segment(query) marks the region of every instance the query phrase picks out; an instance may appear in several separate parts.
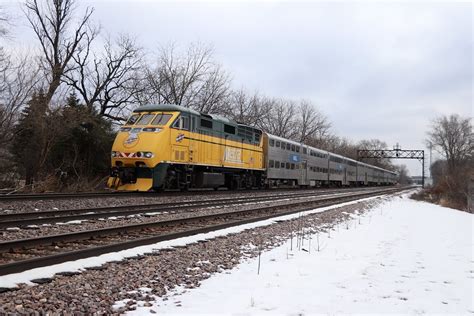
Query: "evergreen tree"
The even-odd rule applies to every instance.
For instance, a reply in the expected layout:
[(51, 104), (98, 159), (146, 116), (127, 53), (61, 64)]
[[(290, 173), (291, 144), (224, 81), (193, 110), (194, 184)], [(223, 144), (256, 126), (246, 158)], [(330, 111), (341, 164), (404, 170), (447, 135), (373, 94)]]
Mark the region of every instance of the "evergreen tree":
[(38, 93), (34, 93), (31, 99), (23, 111), (18, 123), (15, 127), (11, 150), (20, 169), (24, 174), (26, 181), (26, 185), (31, 185), (37, 176), (43, 160), (43, 152), (45, 145), (47, 123), (46, 125), (47, 107), (43, 91), (39, 91)]

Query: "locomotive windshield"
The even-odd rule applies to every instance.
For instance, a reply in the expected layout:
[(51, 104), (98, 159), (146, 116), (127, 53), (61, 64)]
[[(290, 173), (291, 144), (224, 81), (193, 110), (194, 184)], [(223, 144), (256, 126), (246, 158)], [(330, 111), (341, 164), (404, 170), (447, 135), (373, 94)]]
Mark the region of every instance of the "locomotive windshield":
[(138, 119), (140, 115), (138, 114), (133, 114), (128, 120), (125, 124), (126, 125), (131, 125), (135, 124), (135, 123)]
[(136, 125), (147, 125), (152, 120), (155, 115), (153, 114), (143, 114), (140, 118), (136, 123)]
[(172, 116), (171, 114), (158, 114), (154, 119), (151, 124), (152, 125), (157, 125), (161, 126), (166, 125)]

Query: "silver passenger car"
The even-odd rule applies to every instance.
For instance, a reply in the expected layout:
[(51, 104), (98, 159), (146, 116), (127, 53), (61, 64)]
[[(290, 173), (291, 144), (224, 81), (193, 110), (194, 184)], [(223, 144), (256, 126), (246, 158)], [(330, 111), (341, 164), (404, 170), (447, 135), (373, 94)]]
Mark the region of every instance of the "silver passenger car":
[(266, 160), (266, 166), (267, 172), (266, 177), (269, 186), (313, 186), (330, 185), (345, 186), (368, 185), (386, 185), (396, 183), (396, 173), (369, 165), (340, 155), (335, 154), (270, 134), (265, 134), (264, 139), (264, 148)]

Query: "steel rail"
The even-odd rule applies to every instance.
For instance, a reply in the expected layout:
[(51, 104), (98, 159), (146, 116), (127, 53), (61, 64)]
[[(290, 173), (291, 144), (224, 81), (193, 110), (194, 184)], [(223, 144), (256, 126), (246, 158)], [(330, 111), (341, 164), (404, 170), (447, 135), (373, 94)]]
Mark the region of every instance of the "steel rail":
[[(144, 213), (150, 213), (172, 211), (177, 209), (184, 210), (207, 207), (219, 206), (236, 203), (242, 203), (272, 201), (275, 199), (298, 198), (322, 196), (326, 194), (335, 193), (334, 191), (320, 191), (321, 192), (283, 194), (248, 197), (225, 198), (201, 201), (194, 201), (174, 202), (155, 204), (128, 205), (111, 207), (103, 207), (80, 209), (71, 209), (48, 211), (18, 213), (0, 214), (0, 228), (17, 227), (22, 227), (30, 225), (39, 225), (39, 224), (64, 222), (76, 220), (85, 220), (105, 217), (134, 215)], [(341, 194), (352, 192), (354, 191), (346, 191)], [(319, 193), (325, 194), (315, 195)]]
[(83, 240), (88, 238), (133, 231), (154, 227), (160, 227), (206, 220), (215, 220), (227, 216), (237, 216), (248, 215), (256, 213), (270, 212), (272, 214), (261, 215), (256, 217), (231, 221), (225, 223), (212, 225), (179, 232), (163, 234), (116, 243), (77, 250), (35, 258), (12, 262), (0, 265), (0, 275), (15, 273), (43, 266), (65, 262), (71, 260), (75, 260), (139, 246), (191, 235), (262, 220), (270, 218), (314, 209), (372, 196), (383, 195), (400, 191), (406, 189), (391, 189), (360, 193), (336, 197), (331, 197), (309, 202), (309, 201), (278, 206), (288, 209), (290, 207), (293, 209), (278, 212), (276, 207), (265, 207), (248, 210), (207, 215), (156, 222), (136, 225), (130, 225), (119, 227), (74, 233), (19, 240), (0, 243), (0, 249), (7, 250), (47, 244), (58, 242)]
[[(68, 193), (59, 193), (19, 194), (15, 193), (7, 194), (0, 194), (0, 201), (38, 200), (44, 200), (80, 198), (113, 197), (146, 196), (163, 197), (181, 195), (195, 196), (203, 193), (219, 195), (222, 194), (236, 194), (248, 192), (260, 192), (283, 191), (295, 191), (312, 190), (316, 191), (322, 188), (305, 188), (307, 189), (293, 188), (281, 188), (259, 189), (254, 188), (238, 190), (218, 190), (216, 191), (212, 189), (191, 189), (187, 191), (171, 190), (159, 193), (152, 191), (142, 192), (144, 191), (123, 191), (101, 192), (90, 192)], [(349, 187), (347, 188), (338, 188), (338, 190), (352, 189)]]
[(44, 200), (59, 199), (82, 198), (87, 198), (108, 197), (108, 196), (112, 197), (127, 196), (145, 194), (151, 194), (146, 192), (118, 192), (94, 192), (72, 193), (52, 193), (30, 194), (0, 194), (0, 201), (6, 201), (29, 200)]

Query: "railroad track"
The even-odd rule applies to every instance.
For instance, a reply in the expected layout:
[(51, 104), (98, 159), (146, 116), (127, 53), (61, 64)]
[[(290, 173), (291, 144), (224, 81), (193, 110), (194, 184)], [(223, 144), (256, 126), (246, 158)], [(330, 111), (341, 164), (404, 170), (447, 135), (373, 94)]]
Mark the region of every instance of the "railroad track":
[[(183, 196), (191, 196), (200, 195), (204, 192), (207, 194), (217, 195), (226, 194), (240, 194), (248, 192), (264, 192), (287, 191), (305, 191), (309, 190), (316, 191), (325, 189), (319, 188), (309, 188), (305, 189), (293, 188), (273, 188), (271, 189), (250, 189), (229, 191), (225, 189), (216, 191), (212, 189), (194, 189), (184, 192), (176, 190), (174, 191), (167, 191), (158, 193), (151, 191), (147, 192), (131, 191), (92, 192), (72, 193), (40, 193), (32, 194), (0, 193), (0, 201), (17, 201), (40, 200), (55, 200), (91, 198), (112, 197), (138, 197), (142, 196), (151, 197), (157, 197), (174, 196), (178, 195)], [(338, 188), (338, 190), (349, 190), (353, 188)]]
[(215, 214), (201, 215), (165, 220), (107, 228), (18, 240), (0, 242), (0, 258), (3, 263), (0, 266), (0, 275), (16, 273), (39, 267), (80, 259), (154, 243), (212, 231), (229, 227), (258, 221), (278, 216), (311, 210), (318, 207), (323, 207), (372, 196), (382, 195), (396, 192), (404, 189), (381, 189), (319, 198), (307, 201), (300, 201), (278, 206), (263, 206), (245, 210), (224, 212)]
[[(250, 203), (280, 200), (291, 198), (296, 198), (315, 197), (316, 195), (331, 194), (335, 194), (333, 189), (324, 191), (275, 194), (247, 197), (242, 196), (238, 197), (223, 198), (210, 200), (175, 202), (152, 204), (127, 205), (111, 207), (101, 207), (81, 209), (70, 209), (46, 211), (25, 212), (19, 213), (0, 214), (0, 228), (21, 227), (36, 225), (60, 223), (64, 223), (72, 221), (78, 221), (96, 219), (108, 217), (120, 217), (134, 215), (141, 215), (150, 216), (154, 213), (160, 213), (164, 212), (175, 213), (179, 211), (189, 210), (198, 208), (222, 206), (226, 205)], [(349, 193), (358, 190), (348, 190), (343, 193)]]
[(153, 192), (85, 192), (83, 193), (57, 193), (25, 194), (0, 194), (0, 201), (9, 201), (32, 200), (45, 200), (60, 199), (83, 198), (88, 198), (111, 197), (115, 197), (136, 196), (148, 194), (153, 194)]

